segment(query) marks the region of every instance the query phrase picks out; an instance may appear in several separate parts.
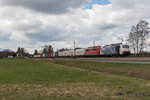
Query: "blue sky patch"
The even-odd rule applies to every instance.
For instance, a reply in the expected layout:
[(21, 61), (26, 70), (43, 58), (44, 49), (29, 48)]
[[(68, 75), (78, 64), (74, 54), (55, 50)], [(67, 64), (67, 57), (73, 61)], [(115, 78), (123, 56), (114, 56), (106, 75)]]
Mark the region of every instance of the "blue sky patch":
[(108, 0), (92, 0), (89, 4), (85, 4), (83, 9), (92, 9), (92, 5), (94, 4), (105, 5), (110, 4), (112, 3)]

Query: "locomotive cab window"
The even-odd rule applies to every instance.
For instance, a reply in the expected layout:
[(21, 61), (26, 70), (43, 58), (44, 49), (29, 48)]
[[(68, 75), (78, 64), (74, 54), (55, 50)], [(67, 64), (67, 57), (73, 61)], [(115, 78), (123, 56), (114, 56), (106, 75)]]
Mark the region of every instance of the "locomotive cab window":
[(93, 51), (93, 49), (89, 49), (89, 51)]
[(123, 48), (129, 48), (129, 45), (122, 45)]

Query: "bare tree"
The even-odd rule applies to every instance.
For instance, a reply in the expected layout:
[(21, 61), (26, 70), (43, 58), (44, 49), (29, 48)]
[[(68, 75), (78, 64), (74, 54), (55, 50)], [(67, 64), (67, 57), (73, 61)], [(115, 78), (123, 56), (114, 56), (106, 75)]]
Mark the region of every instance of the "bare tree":
[(37, 50), (35, 50), (34, 53), (34, 55), (38, 55), (39, 54)]
[(22, 57), (29, 56), (29, 52), (28, 54), (26, 49), (25, 51), (25, 48), (22, 47), (21, 49), (20, 47), (18, 48), (16, 53), (17, 57)]
[(132, 45), (133, 49), (135, 53), (135, 54), (142, 53), (144, 49), (147, 45), (147, 42), (146, 42), (148, 38), (149, 33), (150, 33), (148, 25), (150, 24), (144, 20), (141, 20), (137, 25), (132, 27), (130, 32), (129, 35), (129, 40), (128, 38), (129, 41)]
[(52, 54), (53, 53), (53, 49), (51, 45), (45, 45), (43, 51), (43, 53), (51, 53)]
[(43, 50), (44, 55), (46, 52), (47, 54), (47, 51), (45, 47)]
[(20, 49), (22, 48), (19, 47), (16, 52), (16, 53), (20, 52)]

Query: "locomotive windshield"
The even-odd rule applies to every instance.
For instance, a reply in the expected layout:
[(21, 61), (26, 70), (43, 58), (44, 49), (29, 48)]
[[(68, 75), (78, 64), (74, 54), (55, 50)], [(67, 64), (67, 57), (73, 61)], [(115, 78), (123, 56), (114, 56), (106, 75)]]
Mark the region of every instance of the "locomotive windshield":
[(123, 48), (129, 48), (129, 45), (122, 45)]

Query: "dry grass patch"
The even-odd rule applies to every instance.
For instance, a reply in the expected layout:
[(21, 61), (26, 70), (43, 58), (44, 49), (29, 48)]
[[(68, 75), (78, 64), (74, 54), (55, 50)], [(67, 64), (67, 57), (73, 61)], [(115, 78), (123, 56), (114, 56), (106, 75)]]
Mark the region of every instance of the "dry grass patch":
[(109, 95), (113, 95), (110, 97), (114, 98), (118, 98), (119, 97), (112, 94), (116, 92), (117, 91), (113, 91), (106, 87), (102, 87), (102, 88), (99, 87), (94, 83), (76, 82), (78, 83), (71, 83), (55, 84), (54, 86), (54, 84), (46, 86), (42, 85), (36, 85), (18, 84), (13, 84), (15, 85), (10, 84), (0, 85), (0, 96), (2, 97), (6, 95), (8, 96), (2, 99), (5, 100), (7, 100), (14, 97), (24, 98), (29, 97), (33, 97), (37, 98), (38, 96), (43, 97), (45, 97), (54, 96), (54, 95), (59, 97), (64, 96), (68, 96), (76, 98), (81, 98), (97, 100), (100, 98), (104, 98), (108, 96)]

